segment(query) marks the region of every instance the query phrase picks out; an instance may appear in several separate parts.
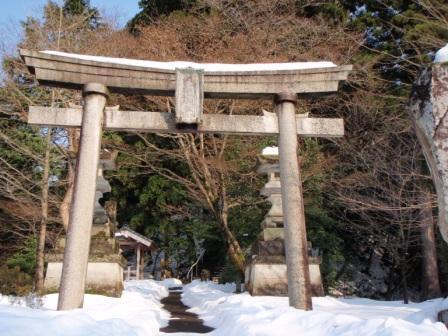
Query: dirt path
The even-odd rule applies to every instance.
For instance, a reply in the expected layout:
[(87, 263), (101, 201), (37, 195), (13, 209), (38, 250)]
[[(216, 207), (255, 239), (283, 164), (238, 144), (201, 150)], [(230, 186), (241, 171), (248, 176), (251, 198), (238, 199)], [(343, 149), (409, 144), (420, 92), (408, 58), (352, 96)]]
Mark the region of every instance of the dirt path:
[(162, 307), (171, 313), (171, 318), (168, 326), (160, 329), (161, 332), (168, 333), (208, 333), (214, 329), (210, 327), (204, 326), (203, 322), (196, 314), (185, 311), (190, 308), (181, 302), (181, 292), (170, 292), (169, 296), (161, 300), (161, 302), (164, 306)]

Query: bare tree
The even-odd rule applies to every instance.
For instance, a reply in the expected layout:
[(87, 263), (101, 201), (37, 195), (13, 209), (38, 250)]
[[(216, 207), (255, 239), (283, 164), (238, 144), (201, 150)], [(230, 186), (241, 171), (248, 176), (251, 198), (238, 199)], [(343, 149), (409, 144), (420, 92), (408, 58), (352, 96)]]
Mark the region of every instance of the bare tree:
[(422, 287), (422, 295), (423, 299), (430, 299), (440, 297), (442, 296), (439, 280), (439, 271), (437, 261), (437, 257), (435, 233), (435, 222), (432, 209), (433, 211), (434, 202), (432, 193), (429, 192), (425, 193), (421, 193), (420, 226), (422, 241), (422, 253), (423, 257), (422, 264), (423, 272)]
[[(335, 197), (341, 205), (341, 217), (348, 224), (345, 229), (357, 237), (356, 240), (383, 252), (382, 259), (389, 267), (389, 295), (397, 288), (397, 279), (403, 290), (403, 298), (408, 301), (408, 278), (411, 271), (416, 271), (410, 268), (420, 256), (418, 252), (420, 247), (424, 248), (423, 253), (433, 257), (435, 246), (430, 247), (431, 241), (427, 239), (426, 243), (422, 243), (421, 223), (432, 221), (433, 202), (421, 201), (429, 194), (431, 177), (425, 169), (425, 162), (417, 139), (414, 134), (410, 120), (402, 116), (399, 107), (405, 104), (398, 98), (386, 97), (380, 105), (375, 95), (382, 93), (375, 89), (375, 84), (370, 83), (371, 92), (360, 91), (345, 102), (348, 113), (346, 117), (348, 137), (337, 141), (339, 166), (336, 171), (333, 180)], [(434, 277), (438, 267), (430, 269), (426, 266), (423, 270), (429, 272), (424, 277)]]
[[(20, 59), (5, 55), (5, 79), (0, 88), (0, 149), (2, 153), (0, 163), (0, 209), (1, 213), (0, 239), (5, 239), (9, 244), (1, 244), (0, 250), (7, 252), (16, 250), (30, 237), (36, 237), (37, 241), (35, 278), (35, 286), (37, 290), (43, 289), (45, 247), (48, 243), (53, 244), (61, 232), (59, 223), (68, 221), (68, 206), (71, 196), (71, 182), (73, 174), (70, 150), (76, 150), (76, 131), (66, 131), (59, 129), (41, 131), (26, 124), (28, 105), (66, 106), (80, 101), (80, 93), (63, 90), (51, 90), (35, 86), (33, 79)], [(19, 46), (24, 48), (61, 50), (77, 52), (89, 50), (93, 51), (96, 45), (113, 31), (107, 23), (96, 29), (89, 26), (89, 12), (78, 15), (63, 15), (63, 9), (50, 1), (44, 8), (44, 17), (42, 21), (30, 18), (24, 23), (24, 38)], [(60, 203), (67, 205), (59, 211)]]
[(49, 186), (50, 164), (50, 159), (52, 135), (52, 130), (50, 127), (45, 138), (45, 151), (43, 165), (42, 189), (41, 208), (41, 219), (39, 229), (37, 244), (36, 259), (35, 282), (35, 290), (40, 293), (44, 287), (44, 268), (45, 254), (44, 256), (45, 249), (46, 233), (48, 217), (48, 202)]
[[(298, 18), (296, 4), (292, 1), (250, 1), (238, 4), (227, 1), (216, 0), (199, 2), (189, 10), (189, 14), (181, 18), (175, 15), (162, 17), (149, 26), (139, 28), (140, 34), (136, 37), (124, 32), (115, 33), (102, 47), (101, 54), (110, 56), (167, 61), (183, 59), (201, 62), (240, 63), (295, 61), (306, 61), (326, 59), (345, 64), (357, 49), (357, 45), (349, 42), (343, 25), (331, 24), (323, 18)], [(251, 152), (252, 171), (239, 171), (236, 164), (225, 154), (235, 152), (240, 144), (246, 145), (260, 140), (216, 135), (189, 135), (167, 136), (173, 144), (173, 148), (167, 149), (156, 145), (157, 141), (139, 134), (147, 149), (146, 153), (135, 152), (133, 148), (121, 148), (122, 153), (140, 161), (123, 163), (140, 165), (149, 172), (157, 173), (184, 186), (193, 201), (206, 209), (213, 215), (221, 230), (232, 261), (242, 273), (244, 266), (244, 257), (240, 245), (228, 224), (229, 210), (248, 201), (236, 194), (237, 184), (254, 179), (255, 150)], [(271, 102), (257, 103), (245, 101), (217, 101), (215, 105), (207, 104), (206, 113), (260, 114), (262, 109), (271, 109)], [(114, 102), (123, 107), (140, 110), (159, 110), (171, 111), (172, 102), (148, 97), (115, 97)], [(166, 156), (187, 167), (190, 174), (186, 177), (162, 164)], [(112, 48), (115, 44), (122, 48)], [(352, 39), (360, 38), (353, 34)]]
[[(196, 136), (192, 134), (159, 135), (169, 140), (170, 145), (163, 147), (157, 145), (144, 134), (137, 134), (145, 147), (142, 151), (134, 147), (121, 148), (122, 154), (130, 159), (123, 160), (123, 166), (136, 166), (145, 170), (147, 174), (158, 174), (183, 186), (187, 192), (192, 202), (208, 211), (216, 221), (228, 248), (229, 257), (241, 273), (244, 273), (245, 258), (240, 245), (229, 226), (228, 216), (231, 208), (237, 206), (241, 206), (249, 202), (249, 198), (235, 192), (236, 183), (250, 183), (256, 176), (254, 169), (249, 170), (239, 167), (236, 160), (247, 160), (252, 162), (250, 166), (255, 167), (256, 157), (253, 153), (254, 147), (251, 141), (243, 140), (239, 137), (200, 134)], [(240, 146), (241, 154), (231, 160), (226, 153), (227, 149), (231, 151), (236, 142), (247, 145)], [(187, 207), (181, 208), (170, 208), (171, 212), (189, 216)], [(228, 106), (221, 110), (219, 104), (213, 105), (214, 113), (224, 113)], [(187, 166), (189, 174), (185, 174), (182, 170), (175, 170), (179, 165)], [(166, 165), (167, 160), (171, 162), (170, 166)]]

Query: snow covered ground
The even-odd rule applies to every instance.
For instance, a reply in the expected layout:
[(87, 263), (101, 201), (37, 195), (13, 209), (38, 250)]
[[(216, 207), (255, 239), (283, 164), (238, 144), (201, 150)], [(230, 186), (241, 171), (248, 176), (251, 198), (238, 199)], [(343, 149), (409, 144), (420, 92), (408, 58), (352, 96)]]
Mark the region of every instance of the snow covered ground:
[(31, 336), (35, 335), (44, 336), (109, 336), (122, 335), (137, 336), (158, 335), (158, 331), (161, 325), (166, 326), (170, 315), (161, 308), (160, 299), (168, 295), (167, 287), (169, 283), (158, 283), (151, 281), (140, 280), (127, 282), (121, 298), (114, 298), (97, 295), (85, 294), (84, 308), (65, 312), (55, 311), (57, 304), (57, 294), (50, 294), (43, 298), (44, 306), (40, 309), (33, 309), (24, 307), (24, 303), (17, 305), (11, 305), (10, 298), (0, 295), (0, 336)]
[(288, 307), (288, 299), (281, 297), (252, 297), (246, 293), (237, 295), (232, 293), (234, 287), (230, 285), (218, 285), (211, 283), (194, 282), (184, 287), (183, 303), (192, 307), (191, 311), (197, 313), (204, 320), (206, 325), (216, 328), (212, 335), (217, 336), (233, 335), (260, 336), (277, 335), (324, 336), (393, 336), (425, 336), (448, 335), (448, 331), (444, 325), (434, 321), (439, 310), (448, 308), (448, 299), (440, 299), (428, 301), (422, 303), (405, 305), (400, 302), (387, 302), (364, 299), (338, 299), (327, 297), (313, 298), (313, 312), (305, 312)]
[[(328, 297), (313, 299), (314, 311), (306, 312), (288, 307), (287, 298), (277, 297), (252, 297), (246, 293), (233, 295), (234, 285), (220, 285), (196, 281), (184, 287), (183, 301), (210, 326), (217, 328), (208, 335), (219, 336), (237, 335), (242, 336), (263, 335), (338, 336), (429, 336), (448, 335), (448, 331), (443, 324), (435, 322), (435, 316), (439, 310), (448, 308), (448, 299), (438, 299), (416, 304), (405, 305), (399, 302), (386, 302), (363, 299), (336, 299)], [(173, 279), (169, 279), (162, 282), (148, 280), (126, 282), (122, 298), (112, 298), (96, 295), (86, 295), (84, 308), (66, 312), (56, 312), (57, 294), (48, 295), (43, 298), (43, 307), (39, 309), (28, 308), (22, 303), (12, 305), (10, 298), (0, 295), (0, 336), (64, 335), (71, 336), (159, 335), (158, 329), (168, 324), (169, 314), (161, 308), (160, 300), (168, 294), (167, 287), (179, 286), (179, 282)]]

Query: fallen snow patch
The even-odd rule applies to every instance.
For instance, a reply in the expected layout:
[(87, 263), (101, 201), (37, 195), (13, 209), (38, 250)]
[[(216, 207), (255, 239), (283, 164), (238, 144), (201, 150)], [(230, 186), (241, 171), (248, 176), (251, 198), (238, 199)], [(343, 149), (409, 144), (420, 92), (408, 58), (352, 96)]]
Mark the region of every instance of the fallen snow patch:
[(334, 63), (326, 61), (320, 62), (302, 62), (280, 63), (263, 63), (241, 64), (202, 63), (198, 63), (182, 61), (165, 62), (117, 58), (98, 56), (76, 54), (47, 50), (43, 51), (43, 53), (67, 57), (76, 59), (93, 61), (142, 67), (173, 71), (177, 68), (191, 68), (201, 70), (205, 72), (231, 72), (236, 71), (240, 72), (259, 71), (272, 71), (295, 70), (323, 68), (336, 67)]
[[(444, 325), (435, 321), (437, 312), (448, 307), (448, 299), (438, 299), (416, 304), (403, 305), (400, 301), (388, 302), (360, 299), (313, 298), (314, 311), (306, 312), (289, 307), (287, 297), (252, 297), (247, 293), (233, 294), (235, 288), (234, 284), (219, 285), (209, 282), (195, 281), (191, 284), (184, 286), (183, 302), (192, 307), (191, 311), (200, 315), (207, 325), (216, 328), (210, 335), (217, 336), (225, 335), (254, 336), (283, 335), (324, 336), (437, 336), (448, 335), (447, 330)], [(159, 328), (167, 325), (169, 313), (161, 308), (160, 300), (169, 294), (166, 287), (179, 286), (181, 282), (172, 278), (159, 283), (151, 280), (130, 281), (125, 283), (125, 289), (121, 298), (113, 298), (96, 295), (85, 295), (84, 309), (61, 312), (56, 311), (57, 294), (48, 295), (43, 298), (43, 307), (39, 309), (24, 308), (24, 303), (12, 305), (7, 296), (0, 296), (0, 335), (9, 336), (23, 335), (100, 336), (124, 335), (128, 336), (159, 335)]]
[(263, 148), (262, 153), (263, 156), (271, 158), (269, 157), (272, 157), (277, 158), (279, 155), (279, 150), (277, 146), (271, 146)]
[(51, 294), (43, 297), (43, 307), (39, 309), (24, 308), (24, 303), (15, 306), (11, 304), (6, 296), (0, 296), (0, 336), (30, 336), (34, 335), (69, 336), (107, 336), (122, 335), (137, 336), (158, 335), (160, 326), (166, 326), (169, 318), (169, 313), (161, 309), (160, 300), (169, 294), (166, 287), (151, 280), (125, 281), (125, 288), (121, 298), (114, 298), (97, 295), (86, 294), (84, 300), (84, 308), (68, 311), (56, 311), (58, 294)]
[(448, 62), (448, 43), (447, 45), (436, 52), (435, 56), (434, 63), (443, 63)]
[(307, 312), (289, 307), (287, 298), (283, 297), (251, 296), (247, 293), (239, 294), (232, 294), (234, 287), (196, 281), (191, 284), (185, 286), (182, 301), (187, 305), (191, 307), (190, 311), (198, 314), (204, 320), (206, 325), (216, 328), (210, 335), (219, 336), (235, 335), (244, 336), (292, 335), (311, 336), (374, 336), (431, 336), (448, 335), (448, 331), (444, 325), (435, 321), (436, 314), (439, 310), (448, 308), (448, 300), (442, 299), (427, 301), (422, 303), (405, 305), (400, 302), (387, 302), (364, 299), (338, 299), (327, 297), (313, 298), (313, 311)]
[(170, 288), (177, 287), (182, 287), (182, 285), (183, 285), (181, 280), (173, 278), (167, 278), (169, 279), (165, 279), (159, 282), (159, 284), (163, 286), (168, 289)]

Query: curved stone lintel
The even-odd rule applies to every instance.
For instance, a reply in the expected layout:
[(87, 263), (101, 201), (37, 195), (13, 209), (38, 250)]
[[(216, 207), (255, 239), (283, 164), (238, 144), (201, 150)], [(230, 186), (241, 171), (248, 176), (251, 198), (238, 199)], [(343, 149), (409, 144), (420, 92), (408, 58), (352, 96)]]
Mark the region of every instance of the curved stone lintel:
[[(136, 65), (136, 59), (127, 64), (117, 63), (116, 59), (59, 53), (51, 53), (27, 50), (21, 49), (20, 54), (31, 72), (35, 75), (40, 84), (63, 88), (81, 89), (85, 83), (93, 82), (103, 84), (113, 93), (138, 93), (167, 96), (173, 96), (176, 89), (176, 71), (160, 67), (145, 67)], [(337, 92), (339, 82), (345, 80), (352, 69), (351, 65), (337, 66), (333, 65), (329, 67), (319, 62), (313, 63), (311, 67), (301, 68), (287, 68), (288, 63), (270, 64), (275, 67), (266, 69), (269, 64), (263, 64), (251, 71), (204, 71), (203, 90), (205, 98), (261, 98), (270, 99), (276, 94), (282, 92), (291, 92), (299, 94), (311, 94)], [(238, 69), (251, 66), (250, 65), (238, 65)], [(273, 70), (276, 66), (280, 70)]]

